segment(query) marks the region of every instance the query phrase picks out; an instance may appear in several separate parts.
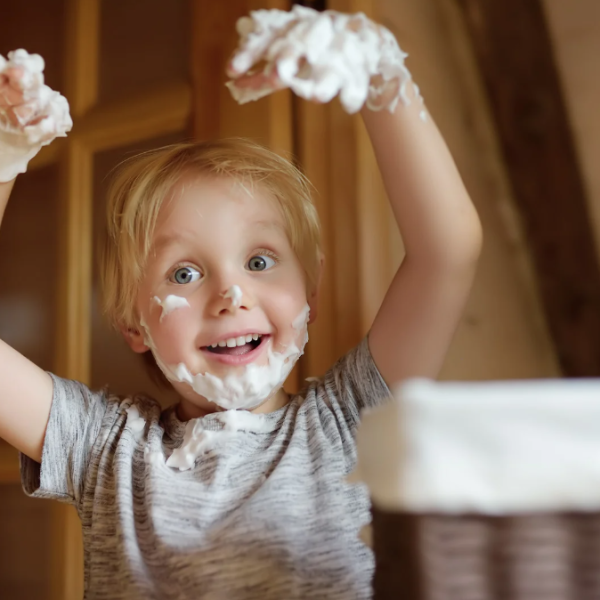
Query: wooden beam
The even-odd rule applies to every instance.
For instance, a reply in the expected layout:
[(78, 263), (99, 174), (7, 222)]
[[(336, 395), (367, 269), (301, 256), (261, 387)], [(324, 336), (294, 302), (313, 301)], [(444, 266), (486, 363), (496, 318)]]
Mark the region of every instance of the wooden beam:
[(69, 99), (72, 115), (75, 119), (86, 113), (97, 102), (99, 54), (100, 10), (100, 0), (68, 0), (66, 14), (66, 47), (64, 63), (65, 85), (64, 95)]
[(582, 179), (553, 53), (553, 48), (540, 0), (456, 0), (462, 10), (487, 90), (514, 193), (522, 214), (537, 274), (543, 305), (562, 368), (566, 376), (600, 376), (600, 272)]
[(70, 138), (84, 145), (88, 151), (95, 152), (128, 145), (148, 139), (187, 130), (192, 112), (191, 87), (186, 83), (178, 82), (126, 99), (94, 108), (74, 126)]
[[(60, 376), (76, 379), (89, 384), (91, 344), (92, 244), (92, 155), (79, 140), (69, 136), (60, 148), (61, 186), (59, 267), (56, 353), (54, 369)], [(66, 4), (66, 37), (64, 63), (65, 83), (64, 92), (69, 101), (75, 124), (86, 115), (97, 101), (100, 12), (100, 0), (68, 0)], [(53, 600), (75, 600), (83, 596), (83, 548), (80, 521), (73, 507), (57, 505), (54, 510), (53, 524), (55, 545), (52, 554), (50, 596)]]

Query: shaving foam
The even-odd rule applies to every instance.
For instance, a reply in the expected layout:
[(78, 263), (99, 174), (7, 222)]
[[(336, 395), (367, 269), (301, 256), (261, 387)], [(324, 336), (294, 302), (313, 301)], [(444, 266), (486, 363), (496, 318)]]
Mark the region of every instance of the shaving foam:
[[(265, 62), (264, 74), (269, 76), (276, 72), (280, 83), (266, 85), (258, 90), (237, 86), (235, 79), (227, 84), (234, 98), (240, 103), (256, 100), (282, 87), (288, 87), (301, 97), (326, 103), (338, 95), (343, 107), (349, 113), (356, 113), (365, 103), (372, 110), (386, 109), (393, 113), (399, 100), (406, 105), (411, 104), (405, 88), (412, 78), (404, 62), (408, 55), (401, 50), (393, 34), (386, 28), (375, 23), (362, 14), (348, 15), (332, 11), (319, 12), (313, 9), (296, 5), (291, 11), (271, 10), (257, 10), (238, 21), (237, 30), (240, 36), (238, 49), (232, 61), (231, 76), (238, 77), (260, 62)], [(422, 102), (418, 90), (415, 86), (415, 95)], [(426, 114), (423, 109), (420, 117), (425, 120)]]
[(144, 331), (144, 342), (150, 348), (159, 367), (169, 380), (188, 384), (196, 393), (226, 410), (235, 409), (251, 410), (268, 400), (284, 383), (298, 358), (302, 355), (308, 339), (308, 324), (310, 307), (306, 305), (291, 325), (298, 332), (305, 331), (299, 348), (294, 342), (281, 352), (276, 352), (269, 346), (267, 350), (267, 365), (245, 365), (241, 374), (231, 374), (221, 378), (210, 373), (193, 374), (184, 363), (167, 366), (161, 358), (153, 341), (149, 328), (143, 318), (140, 319), (140, 324)]
[[(219, 436), (222, 432), (203, 429), (201, 419), (194, 419), (187, 422), (183, 442), (179, 448), (175, 449), (166, 462), (167, 467), (177, 468), (181, 471), (191, 469), (195, 464), (197, 458), (214, 447), (219, 440)], [(223, 436), (221, 436), (221, 441), (223, 440)]]
[(147, 445), (144, 449), (144, 459), (145, 463), (150, 465), (157, 466), (161, 466), (165, 465), (165, 459), (163, 453), (159, 451), (152, 451)]
[(227, 299), (231, 299), (232, 307), (237, 308), (241, 306), (242, 299), (243, 297), (243, 293), (241, 289), (238, 285), (233, 285), (223, 294), (223, 298)]
[(141, 438), (146, 425), (145, 419), (141, 416), (137, 407), (135, 406), (131, 406), (126, 409), (127, 417), (127, 425), (131, 430), (137, 440)]
[(185, 298), (173, 295), (169, 295), (163, 300), (156, 296), (152, 299), (156, 304), (162, 307), (162, 313), (160, 319), (161, 323), (166, 316), (175, 310), (181, 308), (190, 307), (189, 302)]
[(245, 431), (256, 433), (268, 432), (267, 421), (263, 415), (257, 415), (244, 410), (228, 410), (214, 415), (215, 419), (221, 422), (224, 427), (220, 430), (209, 430), (205, 428), (202, 419), (193, 419), (187, 423), (181, 446), (173, 451), (166, 463), (168, 467), (176, 468), (181, 471), (192, 469), (200, 456), (214, 449), (231, 438), (236, 432)]
[[(44, 84), (43, 72), (45, 65), (41, 56), (20, 49), (9, 53), (7, 60), (0, 56), (0, 77), (4, 74), (10, 85), (22, 93), (22, 101), (11, 112), (18, 122), (14, 124), (4, 112), (0, 110), (0, 181), (10, 181), (20, 173), (24, 173), (28, 163), (39, 151), (42, 146), (50, 144), (56, 137), (65, 137), (73, 125), (69, 112), (69, 106), (66, 98)], [(9, 71), (18, 67), (22, 72), (20, 79), (16, 79)]]

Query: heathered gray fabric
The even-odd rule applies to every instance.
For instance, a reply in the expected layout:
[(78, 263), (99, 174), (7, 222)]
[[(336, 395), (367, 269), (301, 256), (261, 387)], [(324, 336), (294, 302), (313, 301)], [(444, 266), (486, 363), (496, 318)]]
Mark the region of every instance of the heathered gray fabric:
[[(390, 393), (374, 364), (366, 340), (337, 363), (321, 381), (313, 382), (285, 407), (266, 416), (267, 432), (238, 431), (199, 459), (194, 469), (181, 472), (166, 466), (164, 461), (181, 443), (186, 424), (179, 421), (173, 408), (161, 412), (158, 402), (142, 397), (122, 399), (103, 392), (93, 392), (80, 383), (54, 378), (54, 396), (41, 465), (22, 456), (22, 479), (25, 492), (36, 497), (60, 499), (76, 506), (82, 522), (85, 552), (85, 586), (87, 599), (225, 599), (229, 600), (364, 599), (371, 597), (370, 582), (374, 566), (372, 553), (358, 538), (360, 527), (370, 520), (368, 499), (365, 487), (345, 483), (344, 478), (353, 468), (356, 456), (354, 437), (360, 409), (382, 403)], [(135, 405), (146, 422), (143, 432), (136, 433), (126, 409)], [(222, 430), (222, 423), (211, 414), (203, 419), (205, 429)]]

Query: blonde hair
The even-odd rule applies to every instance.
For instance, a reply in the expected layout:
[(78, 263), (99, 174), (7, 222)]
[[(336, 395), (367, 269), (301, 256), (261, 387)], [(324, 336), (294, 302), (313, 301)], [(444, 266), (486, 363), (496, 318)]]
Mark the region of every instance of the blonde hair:
[(320, 228), (318, 216), (312, 201), (310, 184), (304, 175), (289, 161), (256, 143), (244, 139), (234, 138), (225, 140), (191, 143), (182, 143), (147, 152), (126, 161), (121, 165), (109, 191), (107, 213), (107, 228), (101, 255), (102, 304), (109, 321), (116, 327), (138, 327), (135, 303), (137, 293), (151, 248), (156, 221), (161, 207), (179, 180), (185, 175), (192, 174), (227, 177), (251, 187), (258, 185), (272, 196), (281, 210), (290, 243), (305, 272), (309, 291), (315, 288), (321, 261)]

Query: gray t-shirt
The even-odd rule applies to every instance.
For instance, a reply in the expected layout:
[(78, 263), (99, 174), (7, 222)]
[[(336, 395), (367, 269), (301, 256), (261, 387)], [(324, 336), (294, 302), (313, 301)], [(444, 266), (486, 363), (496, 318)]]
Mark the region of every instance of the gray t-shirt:
[[(368, 495), (364, 486), (345, 483), (356, 461), (355, 432), (361, 408), (379, 404), (389, 397), (389, 390), (378, 371), (365, 341), (335, 364), (322, 380), (312, 382), (286, 406), (265, 416), (260, 432), (240, 430), (201, 456), (193, 469), (182, 471), (166, 466), (165, 459), (181, 445), (186, 424), (178, 420), (174, 407), (162, 411), (157, 401), (143, 397), (120, 398), (105, 392), (93, 392), (80, 383), (54, 377), (54, 397), (40, 465), (22, 456), (22, 482), (27, 495), (57, 499), (75, 505), (82, 522), (85, 556), (85, 599), (225, 599), (230, 600), (369, 599), (374, 562), (372, 552), (359, 539), (359, 530), (370, 520)], [(224, 425), (214, 414), (202, 418), (205, 430), (220, 431)]]

